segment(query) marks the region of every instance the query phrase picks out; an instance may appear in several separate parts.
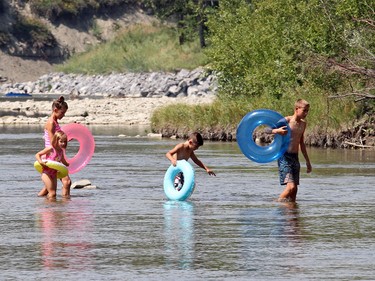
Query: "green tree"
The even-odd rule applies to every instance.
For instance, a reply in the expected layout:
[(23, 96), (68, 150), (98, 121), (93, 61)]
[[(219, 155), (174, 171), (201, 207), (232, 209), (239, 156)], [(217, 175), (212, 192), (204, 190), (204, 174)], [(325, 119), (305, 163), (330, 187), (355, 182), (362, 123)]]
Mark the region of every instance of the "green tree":
[(342, 93), (350, 87), (353, 91), (367, 93), (374, 89), (374, 49), (375, 45), (374, 18), (374, 0), (313, 0), (309, 1), (291, 0), (221, 0), (218, 12), (209, 17), (208, 26), (210, 33), (208, 54), (212, 63), (212, 68), (218, 71), (222, 97), (231, 98), (241, 96), (253, 97), (262, 96), (279, 99), (292, 92), (308, 91), (318, 93)]
[(195, 38), (198, 33), (201, 47), (206, 47), (206, 32), (207, 30), (205, 24), (208, 13), (213, 10), (209, 8), (218, 6), (218, 0), (178, 0), (174, 1), (170, 0), (145, 0), (146, 7), (151, 8), (154, 13), (162, 20), (173, 20), (177, 22), (177, 27), (180, 33), (179, 40), (181, 45), (187, 41)]

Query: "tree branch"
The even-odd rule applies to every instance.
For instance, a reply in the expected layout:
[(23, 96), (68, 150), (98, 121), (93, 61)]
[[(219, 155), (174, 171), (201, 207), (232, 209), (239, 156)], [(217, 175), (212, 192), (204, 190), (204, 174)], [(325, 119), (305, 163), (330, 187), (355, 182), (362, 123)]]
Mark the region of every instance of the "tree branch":
[(355, 93), (349, 93), (345, 94), (333, 95), (327, 97), (332, 99), (335, 98), (344, 98), (350, 96), (354, 96), (361, 97), (358, 99), (354, 101), (357, 102), (364, 99), (375, 99), (375, 95), (374, 95), (367, 93), (359, 93), (353, 92)]
[(375, 70), (362, 67), (352, 64), (345, 64), (336, 62), (334, 59), (328, 59), (328, 62), (333, 65), (342, 70), (352, 72), (350, 73), (355, 73), (360, 74), (373, 78), (375, 78)]

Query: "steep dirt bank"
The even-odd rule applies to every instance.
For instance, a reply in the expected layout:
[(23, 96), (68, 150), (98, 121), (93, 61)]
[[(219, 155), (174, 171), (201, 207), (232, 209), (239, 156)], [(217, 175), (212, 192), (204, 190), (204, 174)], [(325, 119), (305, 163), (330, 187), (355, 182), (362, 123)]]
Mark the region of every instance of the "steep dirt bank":
[[(145, 25), (157, 22), (156, 18), (146, 14), (144, 11), (135, 4), (117, 5), (99, 11), (95, 14), (91, 13), (87, 13), (77, 18), (71, 17), (61, 18), (57, 21), (53, 22), (32, 13), (29, 2), (11, 1), (4, 1), (4, 6), (0, 11), (0, 83), (36, 81), (40, 76), (56, 71), (54, 69), (57, 64), (61, 64), (70, 56), (76, 53), (81, 53), (94, 46), (114, 38), (118, 32), (127, 27), (137, 24), (141, 24)], [(36, 22), (46, 29), (42, 34), (49, 33), (50, 41), (44, 45), (39, 41), (35, 42), (30, 39), (31, 34), (15, 34), (15, 26), (22, 24), (29, 21)], [(23, 30), (31, 29), (31, 26), (23, 25)]]
[(43, 60), (29, 59), (13, 56), (8, 55), (0, 51), (0, 83), (11, 83), (22, 82), (35, 81), (43, 75), (50, 73), (54, 71), (54, 65), (49, 62)]

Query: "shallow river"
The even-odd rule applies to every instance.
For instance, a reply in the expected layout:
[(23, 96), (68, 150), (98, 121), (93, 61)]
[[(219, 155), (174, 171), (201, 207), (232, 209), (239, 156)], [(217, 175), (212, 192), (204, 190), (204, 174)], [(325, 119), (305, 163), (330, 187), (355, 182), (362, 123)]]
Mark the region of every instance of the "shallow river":
[[(216, 172), (217, 177), (211, 177), (196, 166), (196, 190), (187, 202), (174, 202), (166, 200), (162, 185), (164, 174), (170, 164), (164, 154), (180, 141), (135, 137), (145, 135), (145, 128), (125, 129), (113, 127), (91, 127), (97, 146), (93, 159), (83, 170), (71, 176), (73, 181), (88, 178), (97, 189), (73, 189), (71, 200), (62, 200), (60, 185), (56, 203), (36, 196), (42, 185), (39, 174), (33, 168), (34, 154), (43, 147), (42, 127), (0, 127), (0, 222), (1, 228), (0, 255), (1, 280), (164, 280), (304, 280), (373, 280), (375, 275), (375, 152), (367, 150), (340, 150), (308, 149), (314, 170), (310, 176), (305, 173), (303, 157), (301, 179), (296, 205), (274, 202), (283, 189), (278, 185), (277, 162), (262, 165), (252, 162), (242, 155), (235, 143), (206, 142), (196, 153), (202, 161)], [(119, 137), (121, 133), (129, 137)]]

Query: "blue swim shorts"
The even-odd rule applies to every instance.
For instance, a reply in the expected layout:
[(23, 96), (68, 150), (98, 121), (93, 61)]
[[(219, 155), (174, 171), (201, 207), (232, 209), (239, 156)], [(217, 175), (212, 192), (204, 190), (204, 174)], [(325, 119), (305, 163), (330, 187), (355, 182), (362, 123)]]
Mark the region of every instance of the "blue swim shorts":
[(279, 174), (280, 182), (281, 185), (285, 185), (288, 183), (293, 182), (297, 185), (299, 185), (300, 171), (300, 165), (298, 155), (298, 153), (290, 153), (286, 152), (285, 154), (278, 159)]

